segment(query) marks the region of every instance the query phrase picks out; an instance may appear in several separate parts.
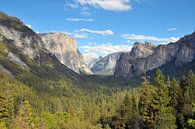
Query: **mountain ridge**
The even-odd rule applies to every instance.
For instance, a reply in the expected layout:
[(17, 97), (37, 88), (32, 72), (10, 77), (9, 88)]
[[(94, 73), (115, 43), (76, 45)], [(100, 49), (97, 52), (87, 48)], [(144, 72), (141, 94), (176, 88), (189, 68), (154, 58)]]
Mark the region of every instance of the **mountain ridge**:
[(7, 16), (6, 14), (2, 13), (0, 13), (0, 44), (1, 48), (0, 63), (2, 67), (1, 67), (5, 72), (5, 68), (10, 73), (17, 78), (18, 77), (22, 78), (23, 82), (24, 81), (29, 77), (36, 78), (38, 81), (40, 77), (41, 78), (45, 79), (49, 78), (50, 79), (65, 78), (69, 80), (73, 80), (77, 81), (82, 80), (82, 77), (77, 74), (61, 63), (59, 61), (56, 57), (43, 47), (43, 42), (41, 38), (32, 30), (22, 23), (19, 19)]
[(195, 51), (194, 42), (195, 44), (195, 32), (193, 33), (185, 36), (174, 43), (170, 43), (165, 45), (159, 45), (154, 48), (152, 53), (144, 57), (138, 58), (134, 58), (129, 54), (123, 54), (117, 62), (116, 69), (114, 76), (116, 77), (123, 78), (130, 78), (134, 76), (139, 76), (143, 74), (145, 72), (158, 68), (167, 63), (171, 61), (175, 60), (174, 64), (176, 65), (174, 66), (180, 65), (191, 62), (195, 57), (194, 55)]

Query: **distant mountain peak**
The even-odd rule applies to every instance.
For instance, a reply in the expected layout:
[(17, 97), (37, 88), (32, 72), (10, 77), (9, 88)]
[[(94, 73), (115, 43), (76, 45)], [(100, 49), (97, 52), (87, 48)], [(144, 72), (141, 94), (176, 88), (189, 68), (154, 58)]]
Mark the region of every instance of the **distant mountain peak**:
[(151, 54), (152, 54), (152, 53), (154, 49), (155, 47), (156, 49), (156, 45), (153, 44), (148, 42), (143, 43), (137, 42), (135, 43), (134, 44), (132, 50), (131, 49), (130, 56), (131, 56), (135, 58), (141, 58), (146, 57)]
[(157, 46), (155, 44), (148, 42), (143, 42), (145, 43), (141, 42), (135, 42), (133, 46), (134, 47), (144, 46), (147, 47), (152, 47)]
[(108, 55), (104, 57), (101, 56), (97, 59), (96, 59), (92, 62), (90, 66), (91, 70), (94, 74), (101, 75), (113, 75), (114, 73), (116, 63), (120, 56), (121, 52), (116, 52), (118, 53), (113, 53)]

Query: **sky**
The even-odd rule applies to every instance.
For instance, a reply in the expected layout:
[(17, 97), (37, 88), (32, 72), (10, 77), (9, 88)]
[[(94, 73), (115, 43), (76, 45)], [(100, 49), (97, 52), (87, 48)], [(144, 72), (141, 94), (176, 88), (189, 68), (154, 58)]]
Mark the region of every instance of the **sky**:
[(0, 0), (0, 10), (11, 16), (15, 16), (19, 18), (28, 26), (38, 33), (55, 32), (64, 32), (77, 40), (78, 48), (87, 61), (92, 58), (96, 58), (100, 56), (104, 56), (111, 53), (122, 51), (130, 51), (134, 42), (150, 42), (156, 44), (163, 44), (176, 41), (180, 38), (195, 31), (195, 0)]

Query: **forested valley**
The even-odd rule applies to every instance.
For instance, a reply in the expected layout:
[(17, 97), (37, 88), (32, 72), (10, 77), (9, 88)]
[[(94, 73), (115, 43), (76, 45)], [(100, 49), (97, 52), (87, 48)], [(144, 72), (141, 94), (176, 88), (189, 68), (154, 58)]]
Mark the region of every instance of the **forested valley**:
[(190, 70), (186, 75), (179, 78), (171, 78), (164, 76), (162, 72), (158, 70), (152, 82), (148, 81), (146, 74), (143, 78), (143, 83), (136, 88), (120, 87), (109, 87), (105, 85), (92, 84), (87, 84), (84, 86), (80, 86), (77, 84), (63, 80), (49, 81), (44, 81), (44, 86), (42, 83), (42, 86), (38, 83), (31, 86), (25, 84), (18, 80), (14, 80), (8, 76), (0, 72), (0, 128), (3, 129), (185, 129), (191, 129), (195, 128), (195, 74)]

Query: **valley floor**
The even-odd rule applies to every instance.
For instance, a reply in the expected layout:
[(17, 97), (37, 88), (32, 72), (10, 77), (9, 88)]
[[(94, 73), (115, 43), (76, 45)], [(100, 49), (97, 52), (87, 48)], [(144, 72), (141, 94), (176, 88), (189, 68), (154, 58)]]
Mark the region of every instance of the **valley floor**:
[(177, 129), (175, 128), (181, 129), (186, 128), (190, 129), (195, 128), (195, 105), (192, 104), (195, 102), (195, 75), (191, 71), (184, 77), (179, 80), (174, 79), (167, 80), (162, 73), (158, 70), (156, 75), (154, 78), (154, 83), (151, 84), (146, 78), (142, 85), (133, 89), (126, 87), (111, 87), (103, 84), (91, 83), (87, 83), (79, 85), (69, 81), (62, 80), (48, 80), (41, 84), (34, 82), (34, 85), (29, 85), (25, 82), (22, 82), (17, 79), (13, 79), (1, 72), (0, 75), (0, 128), (3, 129), (103, 129)]

